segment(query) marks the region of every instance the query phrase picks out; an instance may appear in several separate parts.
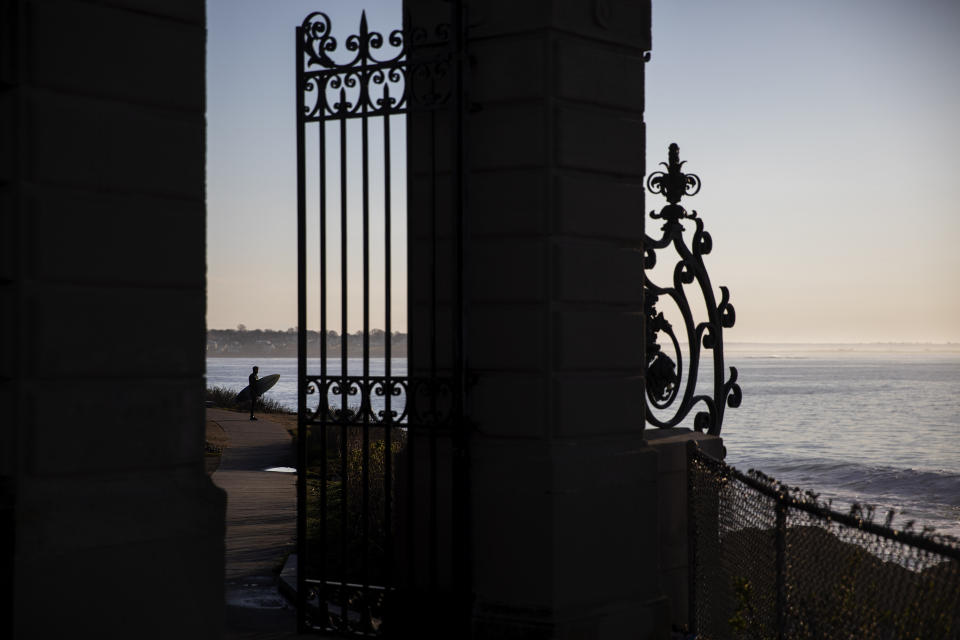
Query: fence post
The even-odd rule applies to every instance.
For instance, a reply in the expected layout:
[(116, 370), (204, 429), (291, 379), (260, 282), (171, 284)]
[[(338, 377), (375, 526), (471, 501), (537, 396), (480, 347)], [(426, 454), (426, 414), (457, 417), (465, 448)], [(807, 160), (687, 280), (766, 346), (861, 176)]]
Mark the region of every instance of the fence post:
[(697, 533), (693, 466), (698, 448), (696, 441), (690, 440), (687, 444), (687, 468), (686, 472), (687, 494), (687, 532), (688, 554), (688, 631), (693, 634), (697, 633), (696, 615), (697, 611), (696, 600), (697, 557), (696, 550)]
[(785, 545), (786, 523), (786, 496), (778, 493), (776, 505), (775, 547), (776, 553), (776, 580), (775, 584), (776, 594), (776, 616), (777, 638), (781, 640), (785, 637), (785, 614), (786, 610), (785, 601), (786, 592), (785, 587), (785, 556), (786, 552)]

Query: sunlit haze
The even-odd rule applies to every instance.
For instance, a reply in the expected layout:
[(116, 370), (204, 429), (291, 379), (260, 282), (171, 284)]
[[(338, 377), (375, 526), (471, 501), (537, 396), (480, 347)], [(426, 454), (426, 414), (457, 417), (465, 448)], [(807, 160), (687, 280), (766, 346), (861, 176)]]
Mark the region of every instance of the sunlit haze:
[[(805, 2), (654, 0), (652, 57), (646, 73), (647, 167), (653, 172), (671, 142), (678, 142), (687, 169), (700, 175), (704, 188), (687, 205), (700, 213), (715, 243), (706, 261), (715, 285), (729, 286), (738, 319), (727, 340), (742, 342), (960, 342), (960, 128), (960, 4), (953, 0), (809, 0)], [(327, 11), (340, 41), (355, 30), (361, 7), (366, 7), (372, 28), (384, 32), (399, 25), (399, 1), (335, 2), (209, 0), (208, 15), (207, 90), (208, 328), (287, 328), (296, 325), (296, 225), (294, 29), (311, 10)], [(662, 198), (648, 195), (646, 210), (660, 207)], [(406, 330), (398, 313), (394, 329)], [(660, 225), (648, 220), (648, 234)]]

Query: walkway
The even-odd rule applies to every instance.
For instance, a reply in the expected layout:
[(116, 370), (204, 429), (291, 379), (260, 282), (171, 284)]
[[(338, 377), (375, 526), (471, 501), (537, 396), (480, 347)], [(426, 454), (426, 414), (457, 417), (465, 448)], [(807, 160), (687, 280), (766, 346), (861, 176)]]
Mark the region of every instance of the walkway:
[(276, 589), (276, 577), (280, 564), (287, 554), (294, 551), (296, 519), (296, 474), (268, 472), (267, 468), (295, 466), (291, 438), (283, 426), (269, 419), (269, 414), (259, 416), (257, 421), (250, 421), (247, 414), (207, 408), (207, 418), (223, 427), (228, 439), (218, 470), (212, 476), (213, 482), (227, 492), (225, 585), (227, 608), (225, 638), (267, 639), (295, 637), (295, 614)]

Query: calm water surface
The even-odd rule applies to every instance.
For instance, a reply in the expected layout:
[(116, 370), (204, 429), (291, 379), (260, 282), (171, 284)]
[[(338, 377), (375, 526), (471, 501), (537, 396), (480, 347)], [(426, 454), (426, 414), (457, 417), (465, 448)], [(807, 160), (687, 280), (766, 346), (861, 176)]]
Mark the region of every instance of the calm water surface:
[(753, 355), (742, 357), (732, 352), (727, 358), (738, 367), (745, 400), (739, 409), (727, 412), (723, 432), (729, 463), (742, 469), (757, 468), (789, 484), (812, 489), (844, 509), (854, 502), (876, 504), (881, 520), (890, 507), (901, 513), (894, 522), (916, 519), (918, 524), (930, 524), (942, 532), (960, 536), (960, 354), (913, 353), (791, 354), (784, 357)]
[[(854, 501), (876, 505), (881, 522), (887, 509), (896, 507), (898, 524), (910, 519), (935, 526), (938, 531), (960, 535), (960, 353), (851, 352), (770, 350), (729, 350), (726, 361), (737, 367), (744, 398), (741, 408), (727, 411), (722, 431), (730, 463), (741, 469), (757, 468), (784, 482), (816, 491), (844, 510)], [(296, 408), (296, 360), (292, 358), (207, 358), (207, 384), (242, 389), (253, 364), (259, 365), (261, 375), (280, 373), (280, 381), (267, 395), (291, 408)], [(394, 359), (393, 374), (406, 374), (406, 359)], [(361, 359), (349, 359), (349, 374), (360, 374)], [(383, 360), (372, 361), (372, 375), (383, 375)], [(339, 360), (330, 359), (329, 371), (339, 372)], [(309, 372), (319, 371), (319, 359), (311, 359)]]

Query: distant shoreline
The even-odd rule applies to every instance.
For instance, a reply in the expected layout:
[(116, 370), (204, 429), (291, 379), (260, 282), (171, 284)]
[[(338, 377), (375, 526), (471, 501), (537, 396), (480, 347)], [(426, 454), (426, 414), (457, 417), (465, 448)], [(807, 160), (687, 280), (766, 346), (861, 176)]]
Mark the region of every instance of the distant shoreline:
[[(296, 358), (298, 354), (280, 353), (212, 353), (207, 352), (206, 357), (210, 358), (239, 359), (246, 358)], [(407, 358), (406, 349), (399, 353), (395, 352), (391, 352), (391, 358)], [(371, 350), (370, 357), (377, 358), (381, 358), (385, 357), (385, 353), (381, 350), (377, 352)], [(327, 356), (328, 359), (337, 359), (341, 357), (340, 352), (332, 350)], [(355, 353), (351, 350), (348, 354), (348, 358), (358, 358), (363, 357), (362, 351)], [(308, 358), (320, 358), (320, 354), (312, 353), (308, 353)]]
[[(298, 332), (294, 329), (281, 331), (238, 328), (233, 330), (208, 329), (206, 336), (206, 357), (250, 358), (255, 357), (298, 357)], [(330, 330), (323, 339), (318, 331), (307, 331), (306, 336), (308, 357), (319, 357), (318, 353), (325, 342), (329, 354), (339, 355), (342, 347), (346, 343), (348, 357), (362, 357), (364, 337), (360, 332), (343, 336)], [(374, 357), (384, 357), (388, 340), (392, 356), (405, 357), (407, 350), (407, 334), (393, 331), (389, 336), (382, 330), (374, 329), (366, 337), (370, 355)]]
[[(951, 343), (945, 344), (922, 344), (900, 343), (877, 344), (829, 343), (725, 343), (725, 353), (729, 358), (738, 355), (745, 356), (818, 355), (953, 355), (960, 356), (960, 345)], [(235, 352), (206, 352), (206, 358), (297, 358), (296, 349), (279, 351), (265, 351), (243, 350)], [(406, 344), (391, 351), (391, 358), (407, 358)], [(373, 358), (384, 358), (385, 354), (383, 347), (370, 348), (369, 356)], [(354, 348), (352, 344), (346, 355), (350, 358), (358, 358), (363, 356), (362, 348)], [(341, 357), (339, 346), (328, 349), (327, 357), (333, 359)], [(311, 350), (308, 354), (308, 358), (319, 358), (320, 354)], [(687, 348), (682, 348), (681, 353), (688, 353)], [(701, 354), (709, 353), (709, 350), (702, 350)]]
[[(732, 357), (738, 355), (758, 356), (833, 355), (871, 355), (890, 354), (913, 355), (960, 355), (960, 342), (794, 342), (734, 341), (726, 340), (725, 353)], [(295, 329), (279, 330), (250, 330), (238, 329), (209, 329), (206, 335), (206, 356), (220, 358), (262, 358), (267, 357), (296, 358), (298, 350), (298, 335)], [(393, 331), (389, 336), (380, 329), (372, 329), (367, 337), (370, 357), (384, 358), (386, 343), (389, 339), (392, 357), (403, 358), (407, 356), (408, 335)], [(330, 330), (325, 339), (328, 357), (340, 357), (341, 347), (345, 337), (349, 358), (363, 357), (364, 335), (358, 332), (342, 336)], [(317, 358), (323, 341), (318, 331), (307, 331), (308, 358)], [(687, 353), (686, 345), (681, 345), (681, 351)], [(710, 352), (704, 349), (704, 356)]]

